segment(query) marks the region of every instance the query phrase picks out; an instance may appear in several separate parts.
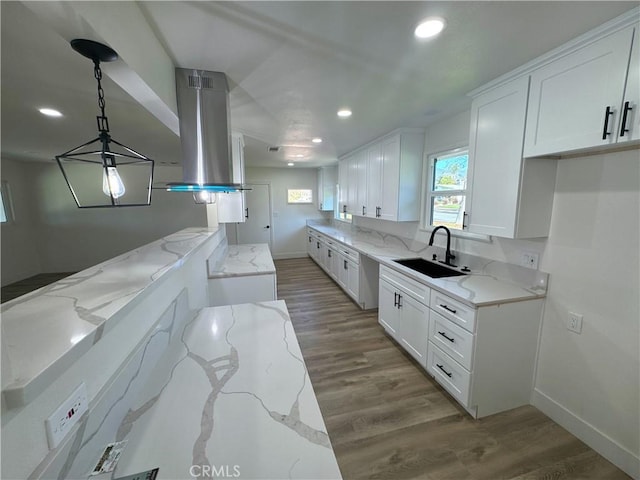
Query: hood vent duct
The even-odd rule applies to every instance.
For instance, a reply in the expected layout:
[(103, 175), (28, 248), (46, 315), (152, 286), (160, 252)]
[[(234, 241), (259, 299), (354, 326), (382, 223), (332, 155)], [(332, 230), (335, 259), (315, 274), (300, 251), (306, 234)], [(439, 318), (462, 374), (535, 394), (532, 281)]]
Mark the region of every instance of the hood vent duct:
[(201, 70), (176, 68), (175, 72), (180, 134), (183, 158), (183, 183), (167, 183), (167, 190), (172, 191), (209, 192), (230, 192), (242, 189), (243, 172), (239, 171), (240, 165), (235, 165), (232, 157), (228, 86), (225, 73)]

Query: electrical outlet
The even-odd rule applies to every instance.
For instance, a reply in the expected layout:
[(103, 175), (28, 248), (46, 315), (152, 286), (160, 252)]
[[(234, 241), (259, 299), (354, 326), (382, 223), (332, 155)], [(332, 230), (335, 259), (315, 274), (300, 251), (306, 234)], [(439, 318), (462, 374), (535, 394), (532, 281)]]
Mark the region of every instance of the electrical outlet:
[(528, 268), (534, 269), (538, 269), (538, 263), (539, 257), (538, 253), (532, 252), (523, 252), (521, 259), (521, 265)]
[(86, 386), (83, 381), (70, 396), (49, 417), (45, 422), (48, 443), (50, 449), (56, 448), (62, 440), (88, 409), (88, 402)]
[(583, 315), (572, 312), (569, 312), (567, 326), (568, 330), (572, 331), (579, 334), (581, 333), (582, 325)]

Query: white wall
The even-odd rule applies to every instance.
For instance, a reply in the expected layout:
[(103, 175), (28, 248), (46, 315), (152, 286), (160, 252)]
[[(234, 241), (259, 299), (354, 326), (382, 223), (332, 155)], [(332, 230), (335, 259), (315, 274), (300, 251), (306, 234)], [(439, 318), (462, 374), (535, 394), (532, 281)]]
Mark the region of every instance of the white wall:
[[(40, 258), (39, 272), (78, 271), (187, 227), (206, 226), (206, 209), (204, 205), (195, 205), (190, 194), (184, 193), (167, 192), (161, 189), (154, 190), (150, 207), (139, 207), (88, 209), (78, 209), (56, 164), (34, 163), (16, 166), (17, 170), (29, 175), (29, 191), (32, 198), (29, 214), (33, 225), (29, 242), (34, 243)], [(156, 166), (154, 184), (182, 179), (182, 173), (179, 167)], [(4, 280), (5, 261), (10, 255), (3, 246), (2, 259)]]
[[(624, 152), (559, 160), (551, 230), (541, 268), (551, 274), (543, 324), (537, 375), (535, 404), (561, 424), (576, 429), (587, 428), (583, 439), (603, 452), (610, 449), (618, 464), (634, 465), (631, 457), (640, 455), (640, 259), (640, 162), (638, 150)], [(584, 315), (582, 333), (578, 335), (566, 330), (568, 311)], [(605, 436), (632, 455), (624, 455), (598, 434)], [(640, 470), (636, 462), (635, 475), (640, 477)]]
[[(640, 156), (637, 150), (559, 160), (550, 235), (547, 239), (517, 240), (493, 238), (491, 243), (456, 238), (453, 242), (453, 249), (511, 263), (518, 263), (522, 251), (534, 251), (540, 254), (539, 269), (550, 274), (538, 361), (537, 376), (533, 404), (613, 462), (640, 478), (640, 279), (639, 274), (640, 236)], [(425, 154), (431, 153), (466, 144), (469, 137), (469, 112), (464, 112), (426, 130)], [(354, 217), (357, 225), (427, 242), (429, 233), (420, 231), (416, 222), (397, 223)], [(579, 335), (565, 329), (569, 310), (584, 315), (583, 332)]]
[(33, 199), (33, 186), (29, 167), (17, 162), (8, 160), (2, 160), (1, 167), (1, 180), (8, 182), (11, 195), (11, 200), (15, 214), (15, 219), (8, 223), (2, 224), (0, 228), (1, 256), (1, 282), (2, 286), (30, 277), (41, 272), (41, 265), (36, 243), (35, 222), (32, 203)]
[[(272, 254), (274, 258), (293, 258), (306, 256), (306, 232), (305, 228), (307, 219), (331, 218), (331, 212), (325, 213), (318, 210), (317, 203), (317, 169), (307, 168), (276, 168), (252, 167), (246, 169), (245, 176), (247, 182), (269, 183), (271, 187), (273, 217), (272, 221), (273, 237)], [(288, 188), (312, 189), (314, 203), (305, 205), (287, 205), (287, 192)]]

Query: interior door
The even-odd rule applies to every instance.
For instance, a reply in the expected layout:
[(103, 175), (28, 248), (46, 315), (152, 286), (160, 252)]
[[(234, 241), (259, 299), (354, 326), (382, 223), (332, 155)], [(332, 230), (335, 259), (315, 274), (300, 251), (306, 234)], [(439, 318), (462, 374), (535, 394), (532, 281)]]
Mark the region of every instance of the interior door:
[(238, 244), (246, 244), (267, 243), (270, 248), (272, 243), (271, 224), (271, 216), (270, 207), (271, 203), (270, 192), (270, 186), (266, 184), (250, 184), (245, 192), (245, 222), (236, 224)]

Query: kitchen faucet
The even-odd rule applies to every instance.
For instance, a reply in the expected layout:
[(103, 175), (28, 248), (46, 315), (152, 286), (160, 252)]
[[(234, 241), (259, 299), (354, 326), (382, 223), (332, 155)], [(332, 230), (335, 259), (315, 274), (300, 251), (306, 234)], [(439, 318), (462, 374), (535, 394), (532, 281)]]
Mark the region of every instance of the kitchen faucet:
[(442, 225), (435, 228), (432, 232), (429, 241), (428, 245), (433, 247), (434, 236), (437, 231), (441, 229), (445, 230), (447, 236), (447, 240), (445, 258), (445, 262), (440, 262), (450, 266), (456, 266), (449, 261), (455, 258), (455, 255), (452, 254), (450, 249), (451, 239), (451, 232), (446, 226), (442, 226)]

